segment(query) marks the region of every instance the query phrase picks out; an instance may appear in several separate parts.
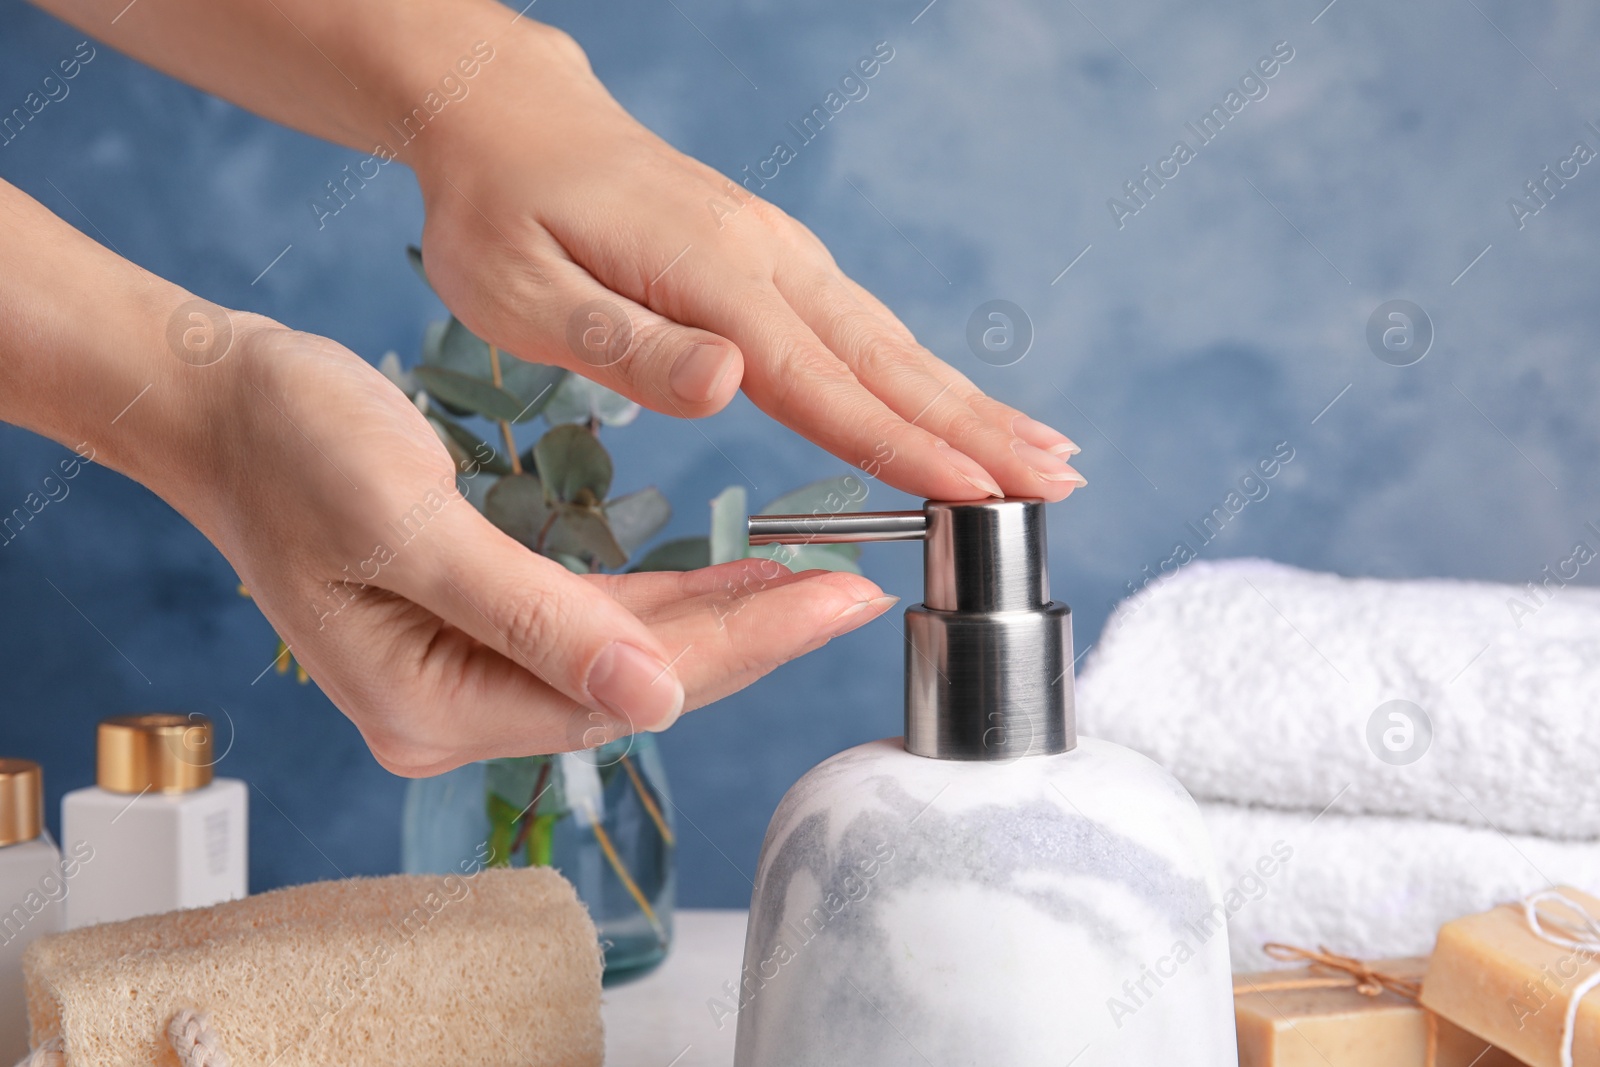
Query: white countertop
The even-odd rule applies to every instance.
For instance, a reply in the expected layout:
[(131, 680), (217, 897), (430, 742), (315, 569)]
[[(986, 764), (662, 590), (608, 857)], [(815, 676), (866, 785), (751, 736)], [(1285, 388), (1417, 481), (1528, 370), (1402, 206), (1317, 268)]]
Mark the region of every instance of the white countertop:
[(723, 983), (737, 981), (741, 965), (747, 913), (741, 910), (677, 910), (674, 914), (674, 944), (664, 964), (642, 979), (604, 990), (602, 1015), (605, 1023), (607, 1067), (730, 1067), (733, 1063), (736, 1016), (723, 1016), (721, 1029), (707, 1001), (729, 1002)]

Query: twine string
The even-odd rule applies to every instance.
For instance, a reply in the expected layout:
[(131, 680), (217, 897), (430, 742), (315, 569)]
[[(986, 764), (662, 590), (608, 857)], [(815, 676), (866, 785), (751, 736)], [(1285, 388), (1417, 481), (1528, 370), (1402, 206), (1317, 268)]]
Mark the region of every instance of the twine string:
[[(1528, 895), (1519, 903), (1525, 920), (1532, 934), (1548, 943), (1584, 955), (1586, 963), (1600, 956), (1600, 922), (1579, 902), (1558, 889), (1546, 889)], [(1577, 984), (1566, 1005), (1560, 1049), (1560, 1067), (1572, 1067), (1577, 1013), (1582, 999), (1600, 983), (1600, 968)], [(1558, 904), (1570, 914), (1564, 916), (1551, 909)]]
[(1419, 1004), (1422, 982), (1386, 973), (1358, 958), (1335, 953), (1323, 945), (1314, 950), (1276, 942), (1269, 942), (1262, 947), (1268, 956), (1282, 962), (1306, 962), (1314, 972), (1320, 969), (1325, 975), (1308, 981), (1304, 979), (1286, 979), (1254, 985), (1255, 990), (1283, 990), (1296, 988), (1335, 987), (1353, 988), (1362, 995), (1375, 998), (1387, 991), (1415, 1004), (1423, 1011), (1427, 1023), (1425, 1067), (1435, 1067), (1438, 1042), (1437, 1016)]

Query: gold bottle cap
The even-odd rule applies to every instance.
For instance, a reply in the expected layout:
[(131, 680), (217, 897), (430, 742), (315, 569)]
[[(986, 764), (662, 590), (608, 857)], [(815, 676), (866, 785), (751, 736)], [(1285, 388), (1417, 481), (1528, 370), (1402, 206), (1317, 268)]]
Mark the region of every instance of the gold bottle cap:
[(199, 714), (148, 713), (107, 718), (99, 722), (97, 738), (97, 784), (101, 788), (114, 793), (137, 794), (144, 792), (182, 793), (206, 786), (213, 778), (213, 723)]
[(35, 839), (41, 835), (43, 804), (42, 769), (38, 763), (24, 759), (0, 758), (0, 846), (7, 846)]

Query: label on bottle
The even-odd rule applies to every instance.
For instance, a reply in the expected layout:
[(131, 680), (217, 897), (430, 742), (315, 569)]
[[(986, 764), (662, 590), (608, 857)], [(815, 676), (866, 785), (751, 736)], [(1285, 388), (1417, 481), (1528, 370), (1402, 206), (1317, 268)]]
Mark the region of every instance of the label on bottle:
[(221, 876), (227, 874), (229, 853), (229, 832), (230, 812), (220, 809), (205, 816), (203, 829), (208, 870), (212, 876)]

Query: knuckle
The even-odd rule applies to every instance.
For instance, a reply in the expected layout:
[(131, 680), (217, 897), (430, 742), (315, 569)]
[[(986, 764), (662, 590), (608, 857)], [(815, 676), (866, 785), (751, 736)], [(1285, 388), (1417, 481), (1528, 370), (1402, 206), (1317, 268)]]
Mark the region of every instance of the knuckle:
[(561, 633), (570, 631), (571, 627), (563, 625), (561, 617), (563, 613), (556, 598), (536, 592), (529, 596), (520, 598), (503, 621), (505, 636), (513, 656), (523, 659), (544, 660), (542, 653), (555, 643)]
[(826, 353), (819, 355), (812, 346), (798, 339), (787, 339), (775, 347), (781, 357), (777, 364), (779, 372), (771, 376), (770, 390), (775, 403), (786, 408), (795, 405), (813, 406), (820, 398), (830, 402), (844, 398), (850, 388), (859, 384), (853, 373), (842, 362)]
[(776, 205), (767, 200), (758, 198), (750, 206), (754, 219), (773, 229), (780, 229), (797, 224), (793, 218)]
[[(964, 438), (980, 438), (991, 434), (994, 428), (964, 404), (960, 404), (960, 408), (951, 412), (942, 421), (948, 434)], [(949, 399), (948, 395), (940, 400), (942, 404)], [(949, 401), (953, 405), (960, 401)]]
[(864, 309), (854, 308), (837, 313), (834, 321), (841, 340), (841, 346), (851, 353), (858, 368), (865, 373), (887, 376), (900, 376), (914, 372), (920, 373), (918, 353), (913, 345), (909, 345), (886, 329), (879, 318)]
[(790, 234), (798, 243), (817, 257), (818, 261), (833, 269), (837, 268), (836, 262), (832, 254), (823, 241), (808, 227), (797, 220), (791, 219)]
[(590, 63), (586, 52), (574, 37), (565, 31), (549, 24), (529, 22), (529, 27), (531, 31), (540, 35), (545, 45), (554, 57), (569, 64), (577, 65), (586, 71), (590, 69)]
[(682, 329), (665, 323), (660, 323), (644, 328), (636, 337), (633, 346), (626, 357), (614, 369), (623, 380), (636, 385), (652, 378), (669, 372), (678, 354), (689, 345)]

